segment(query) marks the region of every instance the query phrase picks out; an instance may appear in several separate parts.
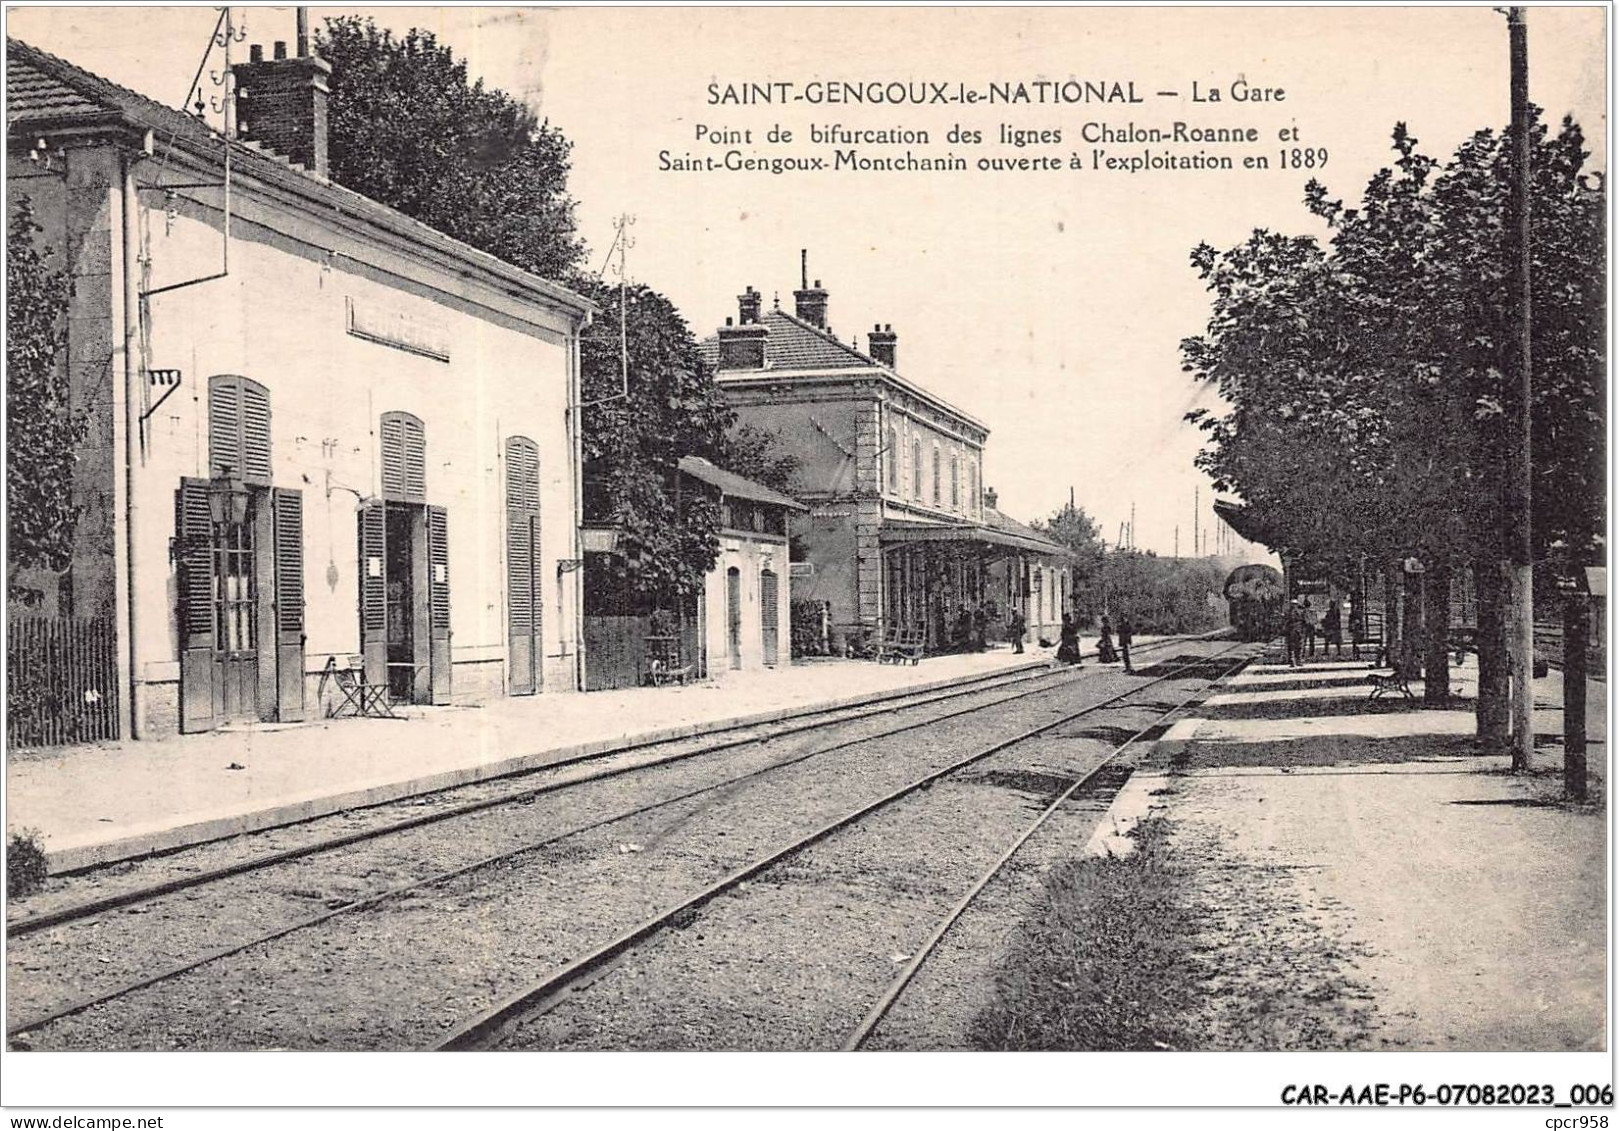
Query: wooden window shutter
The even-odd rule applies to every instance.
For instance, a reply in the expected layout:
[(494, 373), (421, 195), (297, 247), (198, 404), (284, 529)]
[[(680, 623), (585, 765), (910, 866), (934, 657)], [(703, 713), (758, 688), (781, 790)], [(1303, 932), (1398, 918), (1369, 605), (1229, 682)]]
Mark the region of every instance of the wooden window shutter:
[(275, 560), (275, 599), (277, 630), (283, 636), (299, 637), (304, 631), (305, 621), (303, 514), (301, 490), (278, 488), (273, 491)]
[(361, 642), (367, 682), (386, 683), (386, 526), (384, 505), (380, 502), (371, 502), (362, 505), (358, 513), (358, 572)]
[(432, 702), (442, 704), (450, 701), (452, 668), (450, 643), (451, 635), (451, 582), (449, 568), (447, 512), (443, 507), (429, 505), (426, 509), (429, 573), (428, 580), (430, 639), (430, 669)]
[(404, 502), (425, 503), (425, 430), (421, 420), (409, 413), (395, 411), (383, 414), (380, 425), (382, 465), (382, 493), (385, 498)]
[(427, 509), (429, 565), (430, 624), (435, 633), (450, 629), (450, 587), (447, 533), (447, 511), (442, 507), (430, 505)]
[(243, 438), (243, 477), (246, 482), (267, 485), (272, 481), (270, 400), (268, 390), (257, 382), (241, 379)]
[(276, 632), (276, 719), (284, 722), (299, 721), (305, 717), (304, 649), (306, 616), (305, 611), (303, 513), (301, 490), (277, 488), (272, 491), (272, 514), (274, 553), (274, 601)]
[(506, 450), (507, 462), (507, 492), (509, 508), (537, 512), (540, 506), (539, 491), (539, 459), (537, 445), (527, 437), (513, 436), (507, 442)]
[(521, 510), (511, 510), (508, 516), (508, 603), (510, 632), (514, 635), (526, 635), (532, 633), (534, 625), (534, 597), (532, 581), (532, 541), (528, 517)]
[(215, 375), (209, 380), (209, 459), (211, 476), (221, 476), (230, 471), (249, 484), (269, 486), (272, 476), (270, 396), (266, 386), (237, 375)]
[(208, 498), (210, 485), (206, 479), (183, 478), (176, 494), (177, 577), (179, 631), (183, 648), (212, 649), (214, 645), (215, 611), (213, 590), (212, 523)]

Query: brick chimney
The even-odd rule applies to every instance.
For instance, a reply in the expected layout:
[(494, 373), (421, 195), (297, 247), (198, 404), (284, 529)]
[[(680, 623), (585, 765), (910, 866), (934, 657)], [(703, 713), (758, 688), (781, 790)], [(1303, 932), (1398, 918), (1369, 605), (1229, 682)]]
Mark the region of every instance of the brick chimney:
[(827, 326), (827, 318), (828, 292), (821, 287), (821, 281), (817, 279), (812, 287), (807, 287), (794, 291), (795, 305), (795, 312), (798, 318), (824, 331)]
[(766, 344), (770, 329), (758, 321), (761, 296), (750, 285), (743, 294), (738, 296), (741, 324), (736, 326), (729, 317), (718, 332), (719, 350), (718, 371), (764, 369), (766, 361)]
[(897, 335), (893, 332), (891, 324), (877, 324), (868, 336), (869, 345), (868, 354), (875, 361), (891, 369), (896, 368)]
[(983, 506), (989, 509), (997, 509), (998, 495), (996, 489), (986, 486), (983, 490)]
[(235, 65), (238, 133), (246, 140), (262, 143), (266, 148), (284, 156), (325, 180), (329, 175), (328, 148), (328, 111), (330, 64), (311, 53), (288, 59), (285, 42), (275, 42), (273, 59), (264, 60), (262, 45), (251, 46), (249, 63)]
[(761, 309), (762, 295), (749, 285), (743, 294), (737, 296), (739, 307), (739, 323), (744, 326), (758, 323)]

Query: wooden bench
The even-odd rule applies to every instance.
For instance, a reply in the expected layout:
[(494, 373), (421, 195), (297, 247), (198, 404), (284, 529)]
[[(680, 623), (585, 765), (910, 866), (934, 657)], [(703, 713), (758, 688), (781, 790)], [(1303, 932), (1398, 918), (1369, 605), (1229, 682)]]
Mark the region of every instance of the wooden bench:
[(924, 651), (924, 631), (920, 628), (907, 628), (905, 629), (891, 629), (878, 649), (877, 658), (879, 662), (889, 662), (900, 664), (908, 661), (914, 666), (919, 663)]
[(1408, 685), (1408, 676), (1398, 668), (1388, 673), (1373, 672), (1366, 677), (1373, 686), (1369, 698), (1376, 699), (1383, 695), (1398, 691), (1408, 699), (1416, 698)]

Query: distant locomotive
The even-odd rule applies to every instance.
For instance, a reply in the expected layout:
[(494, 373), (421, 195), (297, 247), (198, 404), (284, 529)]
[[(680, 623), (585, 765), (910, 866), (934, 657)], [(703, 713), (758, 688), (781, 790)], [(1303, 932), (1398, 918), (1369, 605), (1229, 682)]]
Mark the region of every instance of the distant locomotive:
[(1284, 598), (1284, 585), (1282, 575), (1271, 567), (1258, 564), (1238, 566), (1227, 578), (1224, 588), (1229, 610), (1229, 622), (1243, 641), (1271, 640), (1281, 632)]

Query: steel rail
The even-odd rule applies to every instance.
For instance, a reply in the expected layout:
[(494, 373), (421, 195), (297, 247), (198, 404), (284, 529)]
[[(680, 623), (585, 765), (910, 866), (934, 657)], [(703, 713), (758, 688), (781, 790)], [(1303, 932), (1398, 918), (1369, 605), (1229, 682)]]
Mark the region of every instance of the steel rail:
[(675, 906), (662, 911), (514, 995), (509, 996), (467, 1020), (431, 1047), (433, 1051), (468, 1051), (486, 1047), (514, 1021), (547, 1012), (576, 987), (629, 950), (671, 924), (777, 864), (875, 812), (1003, 750), (1109, 706), (1238, 648), (1240, 642), (1209, 657), (1204, 657), (1083, 708), (993, 744), (920, 777), (832, 821), (813, 832), (778, 849), (732, 873)]
[[(873, 735), (844, 740), (792, 756), (732, 777), (587, 823), (543, 839), (483, 857), (471, 863), (394, 886), (244, 940), (215, 949), (98, 994), (78, 999), (44, 1014), (7, 1026), (6, 1034), (9, 1039), (177, 977), (247, 950), (349, 914), (360, 912), (422, 889), (438, 886), (473, 872), (538, 851), (567, 839), (803, 762), (815, 757), (992, 708), (1037, 693), (1038, 688), (889, 729)], [(650, 768), (695, 755), (683, 754), (667, 759), (620, 768), (567, 783), (556, 783), (467, 808), (479, 809), (613, 776), (636, 769)], [(345, 843), (368, 839), (363, 833), (338, 839)], [(174, 881), (173, 891), (194, 885)], [(232, 875), (253, 869), (245, 867), (228, 871)], [(412, 827), (430, 822), (418, 820), (407, 823)], [(850, 720), (819, 723), (823, 727)], [(300, 856), (310, 853), (290, 850)], [(1130, 694), (1149, 683), (1124, 693)], [(392, 825), (384, 831), (398, 831)]]
[[(709, 734), (761, 730), (656, 758), (487, 797), (362, 830), (346, 833), (63, 907), (6, 923), (5, 937), (13, 939), (205, 885), (391, 835), (626, 774), (837, 725), (1063, 675), (1079, 678), (1077, 668), (1044, 669), (1017, 672), (999, 681), (995, 672), (966, 683), (910, 694), (900, 693), (867, 703), (828, 708), (786, 716), (787, 725), (771, 729), (769, 723), (738, 724)], [(650, 748), (689, 740), (676, 738), (660, 740), (582, 755), (509, 774), (525, 777)], [(1200, 638), (1193, 636), (1158, 640), (1141, 651), (1153, 650)], [(978, 710), (1032, 694), (1039, 689), (1033, 689), (967, 710)], [(399, 803), (397, 799), (346, 811), (355, 812)], [(469, 788), (461, 784), (420, 796)], [(899, 731), (890, 731), (870, 737), (879, 738)], [(842, 749), (841, 744), (819, 752)]]
[[(1169, 718), (1209, 692), (1210, 688), (1203, 688), (1163, 713), (1148, 726), (1138, 730), (1089, 770), (1074, 779), (1013, 842), (947, 914), (844, 1042), (841, 1051), (857, 1051), (886, 1016), (923, 965), (968, 908), (1029, 840), (1076, 792), (1092, 781), (1130, 747)], [(1244, 657), (1215, 679), (1216, 684), (1244, 666), (1249, 660)]]

